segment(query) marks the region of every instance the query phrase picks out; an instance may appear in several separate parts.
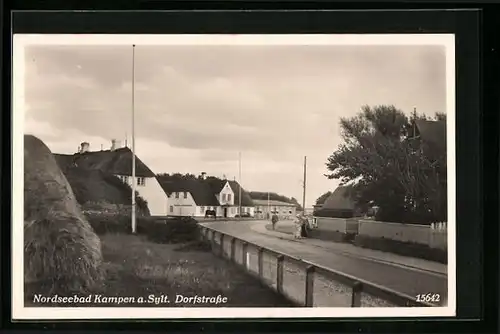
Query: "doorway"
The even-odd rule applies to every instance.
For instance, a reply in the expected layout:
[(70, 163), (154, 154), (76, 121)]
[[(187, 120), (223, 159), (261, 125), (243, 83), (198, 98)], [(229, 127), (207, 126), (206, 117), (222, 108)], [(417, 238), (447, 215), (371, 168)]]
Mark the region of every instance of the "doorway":
[(227, 218), (227, 210), (229, 209), (225, 208), (224, 209), (224, 218)]

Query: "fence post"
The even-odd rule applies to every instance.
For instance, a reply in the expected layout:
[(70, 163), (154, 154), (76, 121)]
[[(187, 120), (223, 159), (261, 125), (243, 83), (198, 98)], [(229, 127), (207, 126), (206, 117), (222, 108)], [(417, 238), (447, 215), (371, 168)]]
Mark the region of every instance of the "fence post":
[(363, 287), (361, 283), (359, 282), (355, 282), (352, 287), (352, 296), (351, 307), (361, 307), (361, 294)]
[(204, 230), (203, 232), (203, 227), (200, 225), (198, 225), (199, 239), (201, 241), (203, 241), (204, 238), (203, 234)]
[(202, 227), (203, 233), (203, 240), (204, 242), (208, 242), (208, 229), (206, 227)]
[(221, 255), (224, 259), (225, 256), (224, 247), (224, 235), (225, 234), (221, 233), (220, 240), (220, 251)]
[(245, 269), (247, 268), (247, 251), (248, 243), (246, 242), (242, 242), (242, 264)]
[(263, 249), (264, 248), (260, 247), (258, 249), (258, 273), (259, 277), (263, 278), (264, 277), (263, 272)]
[(231, 242), (231, 254), (230, 254), (232, 262), (233, 261), (235, 261), (235, 248), (236, 244), (235, 246), (236, 238), (234, 237), (232, 237)]
[(314, 283), (315, 271), (315, 267), (311, 265), (309, 265), (306, 269), (306, 275), (305, 296), (305, 306), (308, 307), (313, 307), (314, 291)]
[(278, 293), (282, 293), (283, 291), (283, 267), (284, 255), (278, 255), (277, 260), (277, 289)]
[(215, 230), (212, 230), (211, 239), (211, 246), (213, 252), (215, 249), (215, 240), (216, 234)]

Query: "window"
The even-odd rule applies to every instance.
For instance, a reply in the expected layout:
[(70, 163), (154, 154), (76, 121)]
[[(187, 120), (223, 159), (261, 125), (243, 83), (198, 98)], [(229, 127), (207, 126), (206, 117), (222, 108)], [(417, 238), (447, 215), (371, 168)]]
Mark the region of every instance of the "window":
[(175, 194), (175, 198), (179, 198), (179, 192), (176, 192)]
[(200, 207), (200, 212), (203, 213), (205, 213), (205, 207), (203, 206)]
[(137, 185), (140, 186), (145, 186), (145, 179), (146, 181), (145, 177), (138, 177), (137, 180)]
[(222, 202), (226, 202), (226, 194), (222, 194)]
[(170, 213), (173, 213), (173, 206), (170, 206)]
[(231, 213), (234, 214), (235, 212), (235, 208), (233, 207), (231, 207)]
[(184, 193), (184, 199), (188, 198), (187, 197), (187, 194), (189, 193), (185, 192)]
[(231, 194), (227, 194), (227, 201), (230, 202), (231, 202)]
[(125, 183), (128, 183), (128, 176), (118, 175), (120, 176), (118, 176), (121, 181)]

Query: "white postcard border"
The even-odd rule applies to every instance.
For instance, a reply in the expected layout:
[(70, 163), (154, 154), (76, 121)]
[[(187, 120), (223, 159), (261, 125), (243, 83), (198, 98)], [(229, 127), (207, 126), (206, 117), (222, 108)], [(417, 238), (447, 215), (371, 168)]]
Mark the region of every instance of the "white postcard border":
[[(395, 317), (454, 317), (456, 312), (456, 202), (455, 111), (455, 38), (453, 34), (383, 34), (331, 35), (321, 34), (293, 35), (106, 35), (60, 35), (38, 34), (15, 34), (13, 38), (13, 70), (12, 155), (13, 163), (12, 186), (12, 320), (81, 319), (129, 319), (232, 318), (295, 318), (300, 309), (300, 317), (309, 318)], [(23, 139), (24, 129), (24, 115), (25, 47), (32, 44), (43, 45), (217, 45), (362, 45), (440, 45), (446, 47), (447, 112), (448, 223), (448, 305), (444, 307), (356, 308), (197, 308), (150, 308), (122, 307), (118, 308), (24, 307), (23, 223), (24, 171)]]

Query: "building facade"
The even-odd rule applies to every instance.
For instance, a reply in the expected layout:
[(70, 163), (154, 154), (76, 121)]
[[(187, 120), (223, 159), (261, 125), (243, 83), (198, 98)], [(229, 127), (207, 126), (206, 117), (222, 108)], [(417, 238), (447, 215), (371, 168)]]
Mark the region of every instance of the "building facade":
[(271, 215), (275, 213), (278, 214), (279, 218), (283, 220), (294, 219), (297, 213), (296, 210), (297, 209), (295, 204), (280, 201), (272, 200), (259, 200), (253, 199), (255, 206), (255, 217), (261, 219), (270, 219)]
[[(204, 217), (208, 211), (214, 211), (217, 217), (229, 218), (239, 216), (239, 189), (240, 185), (235, 181), (223, 180), (212, 177), (207, 178), (203, 175), (197, 177), (177, 175), (175, 176), (164, 176), (159, 178), (161, 186), (168, 195), (169, 199), (169, 215), (174, 216), (181, 216)], [(241, 213), (245, 216), (253, 217), (255, 213), (255, 209), (253, 204), (244, 190), (242, 189)]]

